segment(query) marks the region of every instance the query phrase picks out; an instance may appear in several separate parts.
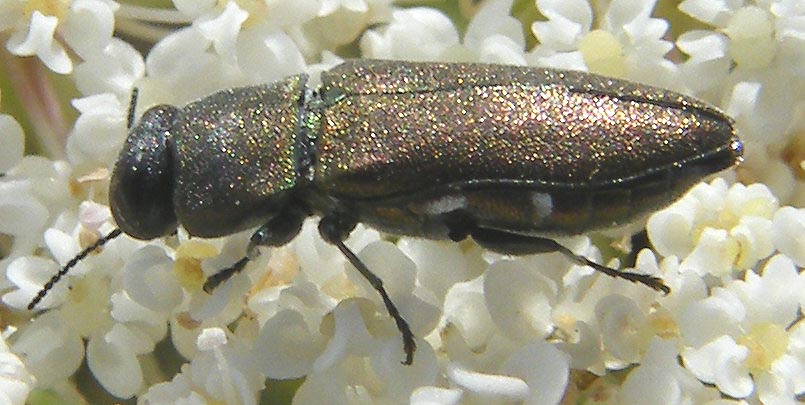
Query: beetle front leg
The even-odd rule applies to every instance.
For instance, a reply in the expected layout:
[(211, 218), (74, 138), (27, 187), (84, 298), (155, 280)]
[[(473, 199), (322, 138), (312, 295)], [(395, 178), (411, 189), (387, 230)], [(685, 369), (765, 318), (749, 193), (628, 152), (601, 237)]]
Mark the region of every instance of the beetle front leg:
[(345, 245), (343, 241), (355, 227), (356, 221), (351, 220), (339, 215), (331, 215), (321, 219), (319, 223), (319, 231), (324, 240), (336, 246), (353, 266), (355, 267), (380, 295), (389, 314), (394, 320), (398, 329), (402, 334), (404, 350), (406, 357), (402, 364), (408, 365), (412, 364), (414, 354), (416, 347), (414, 336), (407, 322), (400, 314), (398, 309), (388, 295), (383, 285), (383, 281), (376, 275)]
[(290, 242), (300, 231), (305, 217), (305, 213), (289, 212), (283, 212), (273, 218), (256, 230), (251, 237), (247, 250), (246, 255), (230, 267), (226, 268), (211, 276), (205, 282), (203, 288), (205, 292), (210, 293), (222, 283), (241, 271), (249, 261), (259, 253), (256, 248), (259, 246), (282, 246)]
[(554, 240), (541, 237), (524, 235), (486, 228), (475, 228), (470, 233), (474, 240), (480, 245), (497, 252), (514, 255), (520, 255), (556, 252), (560, 253), (571, 260), (581, 265), (589, 266), (596, 270), (612, 277), (624, 279), (635, 283), (639, 283), (666, 294), (670, 293), (670, 288), (664, 284), (661, 278), (643, 274), (616, 270), (593, 262), (585, 257), (574, 253)]

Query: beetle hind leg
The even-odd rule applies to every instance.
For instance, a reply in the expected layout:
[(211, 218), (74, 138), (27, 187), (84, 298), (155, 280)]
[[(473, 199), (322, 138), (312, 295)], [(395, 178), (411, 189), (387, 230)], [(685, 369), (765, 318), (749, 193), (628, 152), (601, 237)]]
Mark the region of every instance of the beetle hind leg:
[(552, 239), (534, 236), (523, 235), (504, 231), (486, 228), (474, 228), (469, 235), (480, 245), (491, 250), (505, 254), (520, 255), (558, 252), (574, 262), (579, 264), (588, 266), (611, 277), (620, 278), (636, 283), (642, 284), (667, 295), (671, 289), (663, 283), (662, 279), (645, 274), (621, 271), (595, 263), (583, 256), (575, 254), (569, 249)]
[(389, 314), (394, 320), (398, 329), (402, 335), (403, 341), (403, 346), (406, 357), (402, 364), (408, 365), (412, 364), (414, 354), (416, 347), (414, 336), (407, 322), (402, 316), (396, 306), (388, 295), (383, 285), (383, 281), (376, 275), (358, 258), (356, 254), (345, 245), (343, 241), (354, 228), (356, 223), (344, 216), (336, 215), (322, 217), (319, 223), (319, 231), (322, 237), (328, 242), (336, 246), (347, 259), (352, 264), (380, 295)]

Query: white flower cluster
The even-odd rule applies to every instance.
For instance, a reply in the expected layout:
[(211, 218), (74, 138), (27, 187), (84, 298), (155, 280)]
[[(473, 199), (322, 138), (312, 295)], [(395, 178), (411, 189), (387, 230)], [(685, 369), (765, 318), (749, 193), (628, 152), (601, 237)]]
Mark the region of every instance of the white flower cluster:
[[(55, 160), (23, 154), (23, 130), (14, 118), (0, 114), (0, 230), (4, 257), (0, 262), (3, 332), (0, 338), (0, 403), (24, 404), (32, 390), (69, 402), (94, 401), (74, 378), (83, 366), (113, 398), (136, 398), (142, 404), (254, 404), (267, 397), (293, 395), (296, 403), (630, 403), (793, 404), (805, 397), (805, 211), (805, 158), (805, 4), (800, 0), (687, 0), (662, 14), (646, 0), (487, 0), (477, 8), (462, 0), (441, 10), (392, 4), (392, 0), (206, 1), (175, 0), (171, 10), (122, 5), (109, 0), (38, 1), (0, 0), (0, 28), (7, 52), (20, 57), (34, 56), (53, 72), (68, 75), (82, 96), (72, 102), (80, 114)], [(122, 236), (80, 262), (39, 304), (40, 314), (25, 311), (26, 305), (58, 268), (115, 227), (108, 206), (109, 171), (126, 135), (126, 118), (131, 88), (139, 88), (138, 112), (156, 103), (182, 104), (223, 88), (269, 82), (304, 71), (314, 74), (340, 63), (342, 51), (351, 46), (361, 57), (406, 60), (473, 61), (589, 70), (686, 92), (719, 105), (733, 117), (746, 150), (746, 163), (723, 179), (697, 185), (683, 199), (649, 217), (646, 231), (655, 250), (641, 250), (634, 271), (660, 276), (673, 291), (665, 297), (647, 288), (603, 276), (555, 254), (513, 257), (486, 252), (469, 240), (458, 244), (384, 235), (359, 225), (346, 242), (381, 279), (418, 339), (414, 363), (404, 367), (400, 336), (377, 293), (318, 232), (313, 218), (291, 244), (267, 250), (210, 296), (199, 289), (205, 278), (240, 259), (249, 241), (249, 232), (212, 240), (191, 239), (184, 233), (146, 243)], [(560, 241), (577, 253), (601, 262), (603, 245), (581, 236)], [(701, 29), (671, 35), (675, 22), (693, 18)], [(457, 26), (461, 17), (470, 21), (461, 35)], [(9, 55), (9, 66), (23, 60)]]

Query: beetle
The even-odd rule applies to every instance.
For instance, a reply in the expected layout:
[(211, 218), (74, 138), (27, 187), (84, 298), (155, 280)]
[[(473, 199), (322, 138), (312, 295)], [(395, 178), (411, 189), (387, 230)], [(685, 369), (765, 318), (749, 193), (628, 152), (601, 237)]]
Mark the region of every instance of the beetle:
[(109, 194), (111, 210), (118, 227), (65, 265), (28, 305), (31, 310), (60, 278), (89, 252), (123, 233), (143, 241), (167, 235), (182, 225), (192, 236), (217, 237), (256, 227), (243, 259), (206, 280), (207, 292), (243, 268), (257, 246), (281, 246), (294, 239), (308, 216), (319, 215), (318, 231), (377, 289), (403, 337), (406, 364), (411, 364), (415, 348), (414, 335), (378, 279), (343, 242), (359, 222), (391, 234), (457, 241), (470, 237), (489, 250), (514, 255), (555, 252), (607, 274), (643, 284), (666, 293), (670, 291), (659, 278), (608, 268), (575, 254), (551, 238), (627, 223), (670, 203), (703, 177), (734, 166), (741, 160), (743, 147), (728, 116), (712, 106), (676, 92), (588, 73), (541, 68), (462, 63), (421, 63), (354, 59), (322, 73), (318, 90), (307, 88), (308, 75), (300, 74), (269, 84), (223, 90), (180, 107), (162, 104), (148, 109), (133, 128), (133, 100), (129, 116), (131, 128), (112, 175)]

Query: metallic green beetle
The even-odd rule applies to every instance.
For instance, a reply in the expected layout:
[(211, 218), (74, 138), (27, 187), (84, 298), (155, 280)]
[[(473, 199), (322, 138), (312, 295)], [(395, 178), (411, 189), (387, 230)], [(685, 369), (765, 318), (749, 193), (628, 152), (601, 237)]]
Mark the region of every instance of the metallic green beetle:
[[(272, 84), (224, 90), (181, 107), (163, 105), (149, 109), (131, 130), (113, 173), (110, 191), (111, 210), (120, 229), (102, 239), (88, 251), (123, 233), (139, 239), (150, 239), (170, 234), (181, 224), (192, 236), (219, 237), (257, 226), (249, 247), (286, 245), (299, 231), (305, 217), (320, 215), (319, 230), (377, 289), (403, 336), (406, 365), (412, 362), (415, 346), (412, 332), (378, 279), (343, 242), (358, 222), (395, 234), (459, 241), (469, 237), (491, 250), (514, 255), (557, 251), (597, 270), (667, 292), (668, 288), (658, 278), (606, 268), (573, 253), (550, 238), (626, 223), (671, 202), (705, 176), (733, 166), (741, 160), (742, 144), (736, 136), (731, 119), (715, 108), (679, 93), (587, 73), (514, 66), (357, 60), (346, 62), (321, 75), (322, 86), (315, 91), (305, 87), (309, 76), (300, 74)], [(207, 280), (207, 291), (243, 268), (249, 256)], [(68, 263), (31, 303), (31, 309), (70, 267)]]

